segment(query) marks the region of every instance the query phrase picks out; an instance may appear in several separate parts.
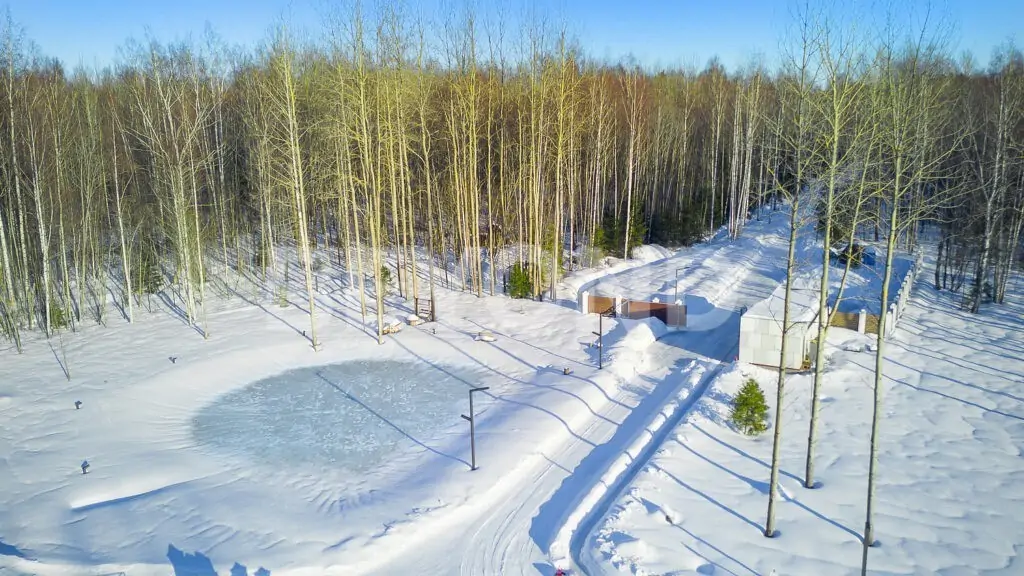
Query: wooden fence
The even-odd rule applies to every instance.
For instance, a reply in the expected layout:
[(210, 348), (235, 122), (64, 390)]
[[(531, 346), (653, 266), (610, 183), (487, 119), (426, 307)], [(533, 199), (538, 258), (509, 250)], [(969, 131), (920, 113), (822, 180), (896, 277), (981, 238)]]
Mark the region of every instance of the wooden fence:
[(628, 300), (618, 297), (597, 296), (584, 292), (580, 299), (580, 308), (583, 313), (598, 313), (609, 316), (633, 319), (657, 318), (670, 327), (686, 327), (686, 307), (682, 304), (663, 303), (656, 300), (652, 301)]
[(615, 298), (602, 296), (588, 296), (587, 310), (592, 313), (598, 313), (610, 316), (616, 316), (616, 307)]
[(858, 330), (860, 318), (860, 314), (856, 313), (840, 312), (836, 312), (831, 319), (830, 326), (844, 328), (852, 330)]
[[(889, 305), (884, 336), (888, 338), (902, 317), (909, 300), (915, 278), (920, 270), (922, 258), (918, 255), (907, 274), (903, 279), (900, 286)], [(836, 312), (831, 319), (830, 326), (851, 329), (861, 333), (880, 334), (880, 319), (879, 315), (867, 313), (864, 309), (858, 313), (844, 312)]]

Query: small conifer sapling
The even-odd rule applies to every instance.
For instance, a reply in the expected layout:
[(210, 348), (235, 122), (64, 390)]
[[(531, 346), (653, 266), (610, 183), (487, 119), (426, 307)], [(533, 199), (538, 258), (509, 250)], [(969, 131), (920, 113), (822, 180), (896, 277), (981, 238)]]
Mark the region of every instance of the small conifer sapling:
[(755, 379), (749, 378), (744, 384), (734, 400), (731, 419), (735, 427), (743, 433), (749, 436), (755, 436), (767, 430), (767, 419), (768, 409), (763, 392)]

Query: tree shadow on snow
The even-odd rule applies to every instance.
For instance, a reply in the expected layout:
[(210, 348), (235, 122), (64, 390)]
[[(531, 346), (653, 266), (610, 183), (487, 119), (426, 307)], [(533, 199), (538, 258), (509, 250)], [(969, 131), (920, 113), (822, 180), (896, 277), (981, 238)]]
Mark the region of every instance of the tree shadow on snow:
[(251, 299), (247, 297), (240, 291), (233, 288), (228, 288), (232, 293), (244, 302), (263, 311), (289, 328), (297, 334), (302, 336), (308, 340), (311, 340), (302, 330), (292, 324), (282, 317), (273, 312), (256, 299)]
[[(685, 449), (706, 462), (746, 483), (764, 495), (768, 495), (768, 482), (762, 482), (751, 479), (723, 466), (696, 452), (691, 447), (677, 439), (676, 442)], [(808, 506), (802, 502), (789, 496), (780, 489), (779, 493), (786, 502), (793, 504), (815, 517), (828, 523), (861, 541), (861, 535), (835, 520), (824, 515)], [(712, 435), (698, 425), (693, 423), (692, 427), (703, 434), (708, 438), (738, 454), (759, 464), (770, 471), (770, 464)], [(803, 480), (784, 470), (780, 469), (780, 474), (803, 485)]]
[[(435, 335), (439, 342), (447, 345), (484, 369), (511, 382), (526, 386), (551, 388), (571, 395), (582, 401), (592, 414), (597, 415), (591, 406), (576, 395), (565, 391), (556, 389), (551, 385), (547, 385), (525, 380), (503, 373), (487, 363), (471, 355), (463, 349), (440, 337)], [(560, 416), (546, 407), (532, 403), (518, 400), (491, 391), (481, 392), (486, 397), (492, 400), (537, 410), (559, 421), (566, 430), (576, 439), (593, 446), (593, 444), (577, 434), (568, 423)], [(422, 361), (464, 383), (470, 388), (479, 384), (466, 381), (461, 377), (448, 371), (444, 366), (436, 363), (414, 351), (399, 340), (394, 340), (398, 345), (412, 355)], [(533, 369), (535, 367), (522, 361)], [(494, 343), (485, 343), (493, 347)], [(482, 413), (478, 410), (477, 417)]]
[[(888, 375), (884, 375), (885, 380), (917, 391), (932, 394), (948, 400), (952, 400), (978, 409), (986, 413), (993, 414), (1020, 421), (1024, 421), (1024, 416), (1013, 414), (997, 409), (984, 406), (976, 402), (921, 385), (920, 381), (916, 384), (900, 379), (894, 378)], [(887, 357), (885, 362), (900, 367), (916, 374), (921, 378), (927, 375), (939, 381), (946, 381), (971, 388), (992, 392), (974, 385), (969, 385), (961, 381), (945, 376), (941, 376), (934, 373), (917, 369)], [(873, 372), (874, 368), (853, 360), (852, 362), (865, 370)]]
[[(167, 556), (174, 570), (174, 576), (218, 576), (210, 558), (198, 551), (192, 554), (181, 551), (171, 544), (168, 548)], [(236, 562), (230, 570), (229, 576), (249, 576), (247, 567)], [(252, 576), (271, 576), (271, 572), (260, 566)]]
[(578, 361), (556, 353), (552, 350), (539, 347), (526, 341), (495, 329), (486, 327), (471, 319), (465, 317), (465, 320), (483, 330), (487, 330), (504, 338), (518, 342), (544, 354), (553, 356), (577, 365), (584, 366), (584, 364)]
[(442, 452), (424, 443), (411, 435), (403, 429), (347, 391), (337, 384), (331, 381), (322, 374), (317, 372), (317, 376), (327, 384), (343, 394), (349, 399), (411, 441), (422, 448), (436, 455), (470, 466), (470, 463), (456, 456)]

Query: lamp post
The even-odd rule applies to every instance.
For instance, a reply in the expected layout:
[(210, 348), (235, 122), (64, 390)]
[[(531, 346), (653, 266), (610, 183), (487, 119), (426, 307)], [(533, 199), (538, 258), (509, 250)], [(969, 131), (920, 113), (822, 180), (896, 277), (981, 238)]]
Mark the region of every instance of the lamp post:
[(675, 273), (674, 291), (674, 295), (673, 304), (678, 303), (678, 287), (679, 273), (681, 270), (685, 270), (689, 267), (684, 267), (676, 268)]
[(490, 387), (477, 387), (469, 390), (470, 416), (461, 415), (462, 418), (468, 421), (470, 425), (471, 443), (471, 471), (477, 470), (475, 454), (475, 417), (473, 403), (473, 393), (488, 390)]
[(591, 333), (598, 337), (598, 354), (599, 370), (603, 368), (603, 331), (602, 320), (607, 311), (599, 311), (598, 315), (599, 317), (599, 330)]

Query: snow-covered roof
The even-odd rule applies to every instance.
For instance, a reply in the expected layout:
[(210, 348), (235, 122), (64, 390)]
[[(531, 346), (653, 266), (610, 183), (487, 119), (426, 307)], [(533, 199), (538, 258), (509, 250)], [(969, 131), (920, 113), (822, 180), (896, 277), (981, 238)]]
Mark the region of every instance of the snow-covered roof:
[[(790, 297), (790, 322), (813, 322), (818, 311), (818, 304), (820, 280), (816, 278), (810, 278), (806, 276), (799, 276), (794, 279)], [(743, 315), (755, 318), (773, 319), (781, 322), (783, 318), (785, 307), (786, 284), (782, 282), (769, 297), (755, 304), (746, 311)]]
[[(881, 306), (880, 299), (884, 262), (878, 261), (873, 265), (862, 265), (850, 269), (837, 309), (842, 312), (855, 313), (863, 309), (870, 314), (879, 314)], [(792, 322), (812, 322), (818, 310), (821, 267), (817, 266), (797, 274), (793, 284), (790, 313)], [(745, 314), (753, 318), (764, 318), (782, 321), (785, 297), (785, 284), (783, 281), (770, 296), (751, 307)], [(912, 267), (912, 259), (899, 254), (894, 260), (894, 268), (890, 284), (889, 302), (895, 301), (902, 282)], [(844, 265), (833, 264), (830, 271), (828, 306), (835, 306), (842, 282)]]

